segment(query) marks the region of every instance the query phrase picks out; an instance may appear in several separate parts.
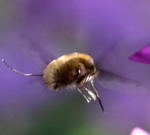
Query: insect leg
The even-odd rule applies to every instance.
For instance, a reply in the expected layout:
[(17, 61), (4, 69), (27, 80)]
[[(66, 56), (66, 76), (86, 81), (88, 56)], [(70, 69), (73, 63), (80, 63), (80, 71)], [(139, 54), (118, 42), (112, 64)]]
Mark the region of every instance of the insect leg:
[(94, 81), (92, 79), (90, 82), (93, 90), (94, 90), (95, 93), (97, 97), (100, 97), (99, 94), (94, 85)]
[(29, 77), (30, 76), (43, 76), (43, 74), (39, 74), (25, 73), (20, 71), (14, 68), (5, 61), (5, 59), (1, 59), (1, 62), (8, 68), (13, 72), (17, 73), (21, 75)]
[(95, 94), (96, 93), (94, 93), (90, 90), (88, 88), (84, 87), (84, 89), (87, 93), (89, 97), (90, 97), (95, 101), (97, 98)]
[(84, 97), (88, 104), (89, 102), (90, 104), (91, 98), (87, 97), (83, 92), (83, 91), (78, 88), (77, 87), (78, 92)]

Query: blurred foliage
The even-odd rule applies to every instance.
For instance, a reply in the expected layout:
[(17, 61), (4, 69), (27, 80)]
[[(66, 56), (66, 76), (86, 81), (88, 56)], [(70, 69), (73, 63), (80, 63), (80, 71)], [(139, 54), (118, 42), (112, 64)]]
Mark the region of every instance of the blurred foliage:
[(86, 110), (80, 103), (78, 99), (78, 103), (76, 99), (75, 99), (70, 100), (72, 101), (66, 100), (68, 101), (64, 101), (58, 105), (57, 105), (54, 107), (44, 107), (44, 110), (40, 110), (42, 111), (36, 113), (33, 117), (34, 124), (32, 124), (32, 126), (28, 131), (26, 134), (27, 135), (38, 135), (45, 134), (43, 135), (49, 134), (60, 135), (76, 135), (74, 134), (82, 135), (84, 134), (89, 135), (93, 135), (95, 134), (93, 130), (90, 128), (89, 127), (89, 123), (86, 123), (85, 114), (85, 110)]

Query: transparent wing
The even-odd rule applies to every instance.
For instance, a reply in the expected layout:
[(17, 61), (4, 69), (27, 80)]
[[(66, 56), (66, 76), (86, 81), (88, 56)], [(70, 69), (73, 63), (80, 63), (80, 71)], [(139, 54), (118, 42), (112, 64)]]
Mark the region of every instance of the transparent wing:
[(51, 61), (56, 58), (52, 53), (51, 51), (50, 53), (46, 47), (46, 45), (44, 45), (42, 46), (39, 42), (35, 40), (31, 37), (25, 34), (22, 34), (22, 38), (27, 41), (29, 46), (30, 46), (30, 49), (38, 53), (41, 60), (46, 64), (47, 64)]
[(122, 83), (133, 83), (137, 85), (138, 85), (141, 83), (135, 80), (130, 79), (124, 76), (119, 75), (115, 73), (101, 69), (100, 68), (98, 78), (101, 80), (109, 81), (113, 81), (114, 80), (118, 81)]
[(141, 82), (131, 79), (121, 75), (119, 75), (115, 73), (108, 71), (105, 70), (98, 67), (99, 73), (97, 78), (99, 79), (98, 82), (99, 83), (101, 87), (111, 90), (135, 90), (136, 87), (138, 87), (142, 86)]

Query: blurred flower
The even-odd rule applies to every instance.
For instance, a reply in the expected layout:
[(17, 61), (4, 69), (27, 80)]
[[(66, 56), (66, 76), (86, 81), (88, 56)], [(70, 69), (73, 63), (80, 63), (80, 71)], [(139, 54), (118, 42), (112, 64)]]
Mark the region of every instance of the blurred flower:
[(133, 129), (130, 135), (150, 135), (150, 133), (149, 133), (142, 129), (138, 127), (137, 127)]
[(137, 52), (131, 56), (130, 55), (129, 59), (134, 61), (143, 63), (148, 64), (150, 64), (150, 45), (146, 47)]
[[(59, 121), (64, 122), (68, 119), (72, 121), (71, 117), (67, 117), (70, 113), (70, 116), (78, 116), (65, 109), (64, 105), (60, 105), (58, 108), (63, 107), (59, 109), (65, 112), (60, 113), (58, 109), (55, 110), (62, 115), (59, 119), (57, 123), (51, 122), (52, 108), (55, 108), (57, 103), (66, 102), (63, 104), (68, 104), (70, 110), (76, 109), (78, 113), (78, 105), (74, 104), (77, 102), (81, 103), (82, 113), (86, 118), (85, 122), (92, 125), (92, 127), (99, 129), (107, 134), (122, 134), (133, 126), (139, 123), (146, 125), (150, 123), (149, 115), (150, 113), (150, 107), (148, 103), (150, 103), (149, 93), (150, 83), (149, 84), (150, 76), (147, 74), (150, 74), (149, 66), (140, 64), (137, 67), (135, 62), (130, 62), (128, 58), (132, 51), (145, 47), (143, 45), (149, 42), (150, 28), (150, 16), (149, 12), (150, 8), (150, 1), (138, 1), (125, 0), (121, 1), (117, 0), (94, 0), (90, 1), (86, 0), (25, 0), (2, 0), (0, 3), (0, 27), (0, 57), (4, 57), (12, 66), (24, 72), (41, 73), (48, 62), (59, 56), (76, 51), (86, 53), (92, 56), (97, 63), (102, 68), (125, 77), (139, 81), (145, 84), (144, 86), (136, 86), (131, 83), (119, 83), (115, 80), (105, 81), (102, 79), (96, 79), (97, 90), (99, 90), (102, 97), (106, 112), (104, 115), (100, 113), (99, 108), (96, 103), (88, 105), (74, 92), (49, 92), (47, 88), (42, 84), (42, 79), (36, 78), (25, 78), (9, 71), (2, 65), (0, 63), (0, 120), (1, 116), (7, 124), (5, 126), (2, 121), (5, 130), (3, 134), (12, 134), (11, 132), (14, 128), (14, 121), (18, 122), (15, 130), (22, 129), (17, 127), (21, 122), (24, 123), (24, 130), (28, 132), (33, 125), (26, 126), (35, 122), (35, 116), (39, 111), (39, 116), (36, 116), (37, 123), (41, 123), (39, 117), (43, 120), (40, 110), (49, 110), (45, 118), (49, 117), (47, 122), (42, 121), (48, 126), (44, 127), (49, 131), (54, 128), (49, 128), (53, 123), (56, 128), (58, 132), (62, 125)], [(82, 123), (78, 121), (78, 117), (73, 117), (77, 119), (77, 126), (79, 123), (79, 128)], [(74, 97), (72, 102), (66, 98), (71, 98)], [(38, 134), (39, 131), (27, 134)], [(7, 129), (8, 125), (10, 125), (11, 129)], [(86, 106), (89, 110), (83, 108)], [(64, 118), (63, 114), (67, 114)], [(87, 119), (91, 119), (88, 123)], [(69, 129), (67, 125), (65, 129)], [(24, 134), (22, 130), (20, 134)], [(56, 121), (55, 116), (53, 121)], [(12, 121), (13, 124), (8, 124)], [(101, 86), (105, 87), (104, 90)], [(41, 129), (39, 124), (39, 130)], [(24, 122), (25, 119), (27, 123)], [(11, 133), (6, 133), (8, 131)]]

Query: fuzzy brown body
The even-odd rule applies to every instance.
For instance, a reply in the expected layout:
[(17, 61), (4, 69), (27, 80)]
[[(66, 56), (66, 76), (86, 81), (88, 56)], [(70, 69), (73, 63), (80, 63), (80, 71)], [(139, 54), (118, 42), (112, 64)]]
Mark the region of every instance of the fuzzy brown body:
[[(43, 74), (39, 74), (25, 73), (14, 68), (10, 65), (3, 59), (0, 61), (8, 68), (12, 71), (21, 75), (29, 77), (30, 76), (42, 76), (44, 80), (48, 87), (57, 90), (55, 89), (59, 89), (69, 87), (75, 87), (78, 92), (84, 97), (88, 104), (92, 100), (98, 100), (99, 103), (102, 110), (103, 112), (104, 110), (104, 108), (101, 101), (99, 94), (94, 85), (93, 79), (97, 74), (96, 67), (92, 58), (92, 57), (86, 54), (80, 53), (72, 53), (70, 54), (61, 56), (49, 63), (46, 67), (43, 72)], [(87, 87), (89, 83), (91, 87)]]
[(47, 85), (50, 88), (54, 89), (58, 89), (66, 87), (79, 85), (83, 85), (87, 80), (86, 80), (88, 76), (93, 77), (95, 77), (96, 73), (96, 68), (93, 60), (92, 57), (86, 54), (78, 53), (72, 53), (70, 54), (61, 56), (49, 63), (45, 69), (43, 75), (44, 81)]

